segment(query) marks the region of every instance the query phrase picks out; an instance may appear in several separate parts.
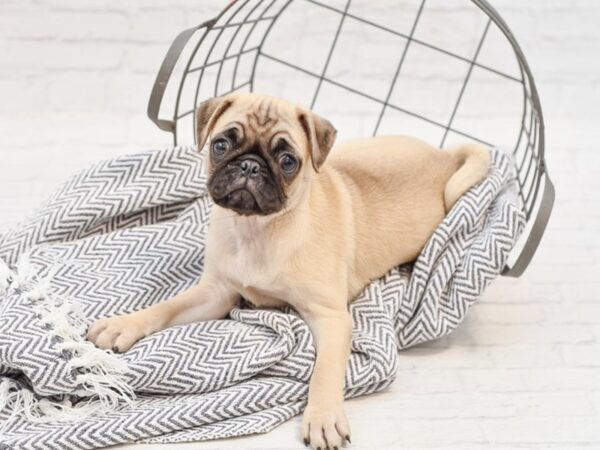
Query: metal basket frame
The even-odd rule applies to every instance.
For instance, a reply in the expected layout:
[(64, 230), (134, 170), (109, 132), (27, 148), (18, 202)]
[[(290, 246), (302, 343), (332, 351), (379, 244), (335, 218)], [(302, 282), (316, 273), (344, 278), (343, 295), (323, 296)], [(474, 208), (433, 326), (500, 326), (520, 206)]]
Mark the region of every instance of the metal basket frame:
[[(471, 0), (488, 18), (474, 55), (468, 58), (415, 38), (414, 33), (426, 0), (422, 0), (410, 33), (406, 34), (349, 13), (349, 8), (352, 0), (347, 0), (345, 8), (340, 9), (317, 0), (237, 0), (232, 2), (220, 13), (212, 19), (180, 33), (173, 42), (165, 57), (157, 75), (148, 104), (148, 117), (161, 129), (172, 133), (177, 146), (178, 123), (183, 117), (196, 114), (195, 107), (200, 103), (199, 92), (205, 69), (219, 64), (218, 81), (225, 61), (236, 59), (230, 88), (224, 91), (218, 91), (219, 82), (215, 83), (214, 97), (241, 89), (253, 91), (257, 64), (260, 58), (269, 59), (318, 79), (311, 106), (316, 102), (322, 83), (330, 83), (381, 104), (381, 110), (373, 134), (377, 134), (378, 128), (387, 109), (394, 109), (445, 129), (440, 146), (444, 144), (449, 131), (489, 145), (494, 145), (483, 139), (464, 132), (453, 127), (453, 122), (474, 67), (490, 71), (523, 86), (523, 108), (520, 131), (513, 152), (516, 166), (520, 200), (527, 220), (531, 226), (524, 245), (511, 267), (507, 266), (502, 273), (507, 276), (519, 277), (530, 263), (543, 235), (554, 203), (555, 190), (547, 172), (544, 155), (545, 147), (544, 122), (539, 97), (530, 68), (522, 51), (509, 27), (494, 8), (485, 0)], [(405, 39), (407, 43), (401, 56), (386, 98), (377, 98), (327, 77), (327, 70), (346, 16)], [(449, 121), (443, 123), (390, 103), (390, 98), (405, 59), (406, 52), (411, 42), (416, 42), (429, 48), (470, 63)], [(302, 1), (339, 13), (340, 20), (321, 73), (313, 72), (264, 52), (263, 46), (274, 24), (290, 4), (296, 1)], [(519, 66), (520, 77), (516, 77), (480, 63), (477, 58), (491, 24), (498, 28), (510, 43)], [(173, 115), (171, 119), (160, 119), (159, 114), (166, 89), (181, 54), (194, 35), (197, 40), (179, 82)], [(193, 108), (186, 111), (180, 111), (183, 87), (188, 74), (200, 71)], [(241, 84), (235, 82), (241, 56), (255, 52), (255, 57), (250, 78)], [(234, 33), (219, 60), (208, 62), (217, 43), (225, 29), (233, 29)], [(206, 56), (197, 66), (192, 67), (198, 50), (210, 32), (218, 34)], [(247, 43), (257, 24), (265, 21), (269, 23), (258, 46), (246, 48)], [(239, 49), (230, 55), (231, 45), (245, 24), (252, 24)], [(267, 5), (257, 18), (248, 19), (263, 4)]]

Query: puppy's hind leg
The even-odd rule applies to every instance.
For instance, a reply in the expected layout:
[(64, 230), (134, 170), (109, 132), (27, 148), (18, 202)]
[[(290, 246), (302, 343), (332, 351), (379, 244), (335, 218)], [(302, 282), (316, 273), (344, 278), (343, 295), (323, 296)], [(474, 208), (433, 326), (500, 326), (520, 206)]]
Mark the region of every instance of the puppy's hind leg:
[(88, 331), (87, 338), (101, 348), (121, 352), (128, 350), (138, 340), (153, 333), (172, 326), (201, 321), (224, 318), (239, 300), (239, 296), (236, 292), (225, 286), (214, 277), (205, 273), (199, 283), (174, 297), (142, 310), (128, 314), (101, 319), (95, 322)]

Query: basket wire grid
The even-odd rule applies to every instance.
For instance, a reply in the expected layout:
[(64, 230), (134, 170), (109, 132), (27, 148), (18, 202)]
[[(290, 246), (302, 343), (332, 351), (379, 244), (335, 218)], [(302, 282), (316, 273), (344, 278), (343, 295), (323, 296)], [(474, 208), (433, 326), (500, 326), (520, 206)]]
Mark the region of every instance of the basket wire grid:
[[(477, 13), (480, 26), (465, 25), (468, 44), (452, 48), (451, 44), (422, 32), (429, 8), (440, 8), (441, 0), (412, 0), (378, 3), (385, 13), (394, 6), (399, 15), (383, 24), (381, 11), (372, 20), (363, 8), (373, 8), (374, 2), (343, 0), (328, 1), (310, 0), (238, 0), (231, 3), (215, 18), (179, 34), (171, 46), (158, 73), (148, 106), (148, 116), (161, 129), (172, 133), (176, 145), (195, 138), (194, 125), (197, 105), (207, 98), (237, 91), (266, 91), (308, 104), (337, 124), (335, 114), (344, 119), (343, 108), (353, 99), (362, 105), (348, 114), (365, 116), (368, 124), (360, 123), (360, 134), (385, 134), (385, 130), (396, 132), (404, 121), (407, 135), (423, 126), (422, 135), (429, 143), (434, 135), (440, 140), (432, 143), (443, 147), (453, 141), (473, 140), (491, 146), (499, 143), (489, 137), (490, 126), (467, 127), (485, 114), (475, 111), (461, 119), (461, 110), (468, 109), (466, 97), (480, 101), (500, 80), (510, 86), (510, 95), (502, 95), (518, 102), (518, 111), (513, 110), (490, 127), (499, 129), (509, 119), (517, 125), (500, 147), (512, 152), (517, 171), (518, 195), (530, 228), (514, 263), (503, 271), (505, 275), (520, 276), (528, 265), (541, 239), (553, 205), (554, 190), (546, 170), (544, 158), (544, 123), (539, 98), (531, 72), (524, 55), (506, 23), (486, 0), (452, 2), (444, 1), (442, 6), (471, 4), (466, 20), (473, 20), (473, 12)], [(423, 111), (403, 104), (413, 95), (426, 100), (425, 105), (433, 103), (426, 93), (404, 88), (403, 98), (398, 98), (402, 83), (410, 85), (414, 80), (401, 78), (419, 53), (429, 53), (434, 62), (441, 56), (444, 68), (458, 64), (461, 70), (452, 71), (451, 84), (454, 94), (441, 107)], [(353, 79), (355, 68), (352, 58), (343, 57), (366, 42), (367, 53), (378, 53), (377, 44), (382, 48), (383, 59), (372, 59), (365, 76)], [(482, 61), (482, 48), (494, 32), (511, 52), (498, 63)], [(175, 99), (171, 119), (159, 119), (167, 86), (174, 88)], [(365, 35), (354, 45), (343, 45), (345, 29), (358, 26)], [(428, 90), (439, 74), (434, 71), (425, 75), (421, 88)], [(301, 39), (315, 40), (307, 57), (303, 57)], [(378, 32), (379, 42), (369, 43), (369, 32)], [(327, 24), (311, 33), (306, 28), (323, 22)], [(181, 66), (179, 82), (174, 78), (175, 66)], [(487, 87), (479, 94), (469, 86)], [(495, 82), (486, 86), (486, 76), (494, 77)], [(386, 65), (375, 75), (372, 68)], [(453, 91), (443, 86), (440, 92)], [(473, 80), (477, 77), (483, 78), (483, 83)], [(292, 27), (300, 34), (294, 37)]]

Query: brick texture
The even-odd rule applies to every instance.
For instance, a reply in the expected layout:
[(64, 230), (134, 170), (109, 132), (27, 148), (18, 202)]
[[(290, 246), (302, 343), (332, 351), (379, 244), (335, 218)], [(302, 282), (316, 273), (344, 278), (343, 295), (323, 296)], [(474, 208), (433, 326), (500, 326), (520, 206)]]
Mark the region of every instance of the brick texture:
[[(537, 83), (545, 115), (548, 166), (557, 188), (556, 209), (536, 258), (525, 275), (517, 280), (502, 278), (493, 283), (461, 327), (445, 339), (402, 352), (397, 382), (386, 392), (349, 402), (348, 412), (353, 428), (353, 449), (437, 448), (452, 449), (565, 448), (600, 448), (600, 263), (600, 226), (598, 128), (600, 121), (600, 2), (593, 0), (495, 0), (491, 1), (511, 27), (529, 61)], [(29, 212), (58, 183), (69, 174), (92, 161), (122, 153), (170, 145), (170, 136), (154, 127), (144, 114), (155, 74), (170, 43), (180, 30), (211, 18), (227, 2), (187, 0), (131, 0), (123, 2), (104, 0), (0, 0), (0, 225), (8, 226)], [(452, 23), (471, 3), (466, 0), (431, 0), (425, 25), (441, 41), (452, 39), (468, 47), (471, 30), (468, 22)], [(214, 443), (170, 445), (163, 448), (239, 448), (298, 449), (298, 418), (268, 434)], [(422, 105), (431, 113), (443, 113), (451, 104), (442, 104), (439, 110), (423, 101), (415, 90), (423, 82), (440, 98), (447, 94), (448, 82), (416, 59), (402, 101)], [(511, 113), (507, 105), (487, 105), (484, 93), (477, 104), (497, 133), (503, 134), (502, 122)], [(411, 12), (415, 1), (383, 0), (360, 11), (385, 22), (387, 6), (398, 5)], [(358, 58), (361, 53), (394, 48), (390, 42), (366, 39), (363, 45), (347, 57)], [(483, 93), (503, 88), (491, 77), (478, 84)], [(311, 26), (309, 7), (297, 9), (296, 22)], [(351, 125), (360, 111), (346, 112), (340, 104), (339, 115)], [(322, 37), (315, 32), (315, 53)], [(368, 80), (378, 90), (379, 80)], [(130, 446), (139, 450), (157, 446)], [(283, 82), (274, 75), (273, 83)]]

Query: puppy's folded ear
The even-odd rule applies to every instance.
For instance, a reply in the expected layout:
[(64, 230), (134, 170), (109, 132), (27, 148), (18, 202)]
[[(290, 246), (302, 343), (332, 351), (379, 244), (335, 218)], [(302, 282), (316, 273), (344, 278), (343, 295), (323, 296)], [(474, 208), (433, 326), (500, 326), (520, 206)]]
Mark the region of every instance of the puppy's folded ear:
[(198, 150), (202, 150), (210, 132), (218, 118), (232, 105), (234, 100), (231, 96), (226, 97), (216, 97), (203, 101), (196, 110), (196, 141), (198, 146)]
[(337, 131), (329, 121), (310, 111), (299, 108), (298, 113), (298, 118), (301, 126), (307, 138), (313, 167), (317, 171), (321, 167), (334, 143), (337, 133)]

